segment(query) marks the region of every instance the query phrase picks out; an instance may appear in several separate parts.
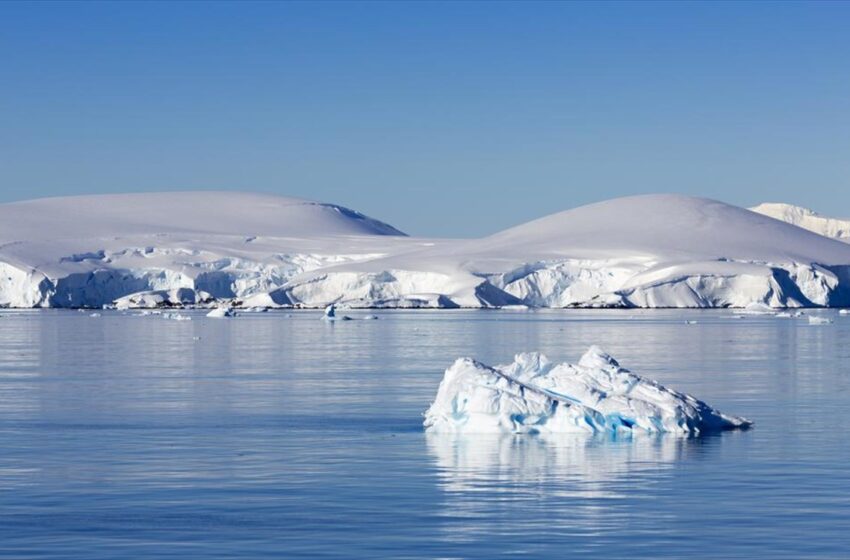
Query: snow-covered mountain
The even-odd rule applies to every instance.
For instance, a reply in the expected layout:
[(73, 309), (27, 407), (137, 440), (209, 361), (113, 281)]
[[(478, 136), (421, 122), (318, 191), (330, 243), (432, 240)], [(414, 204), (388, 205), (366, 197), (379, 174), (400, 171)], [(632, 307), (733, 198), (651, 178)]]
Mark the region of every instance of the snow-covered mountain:
[(60, 307), (99, 306), (131, 294), (150, 291), (170, 292), (136, 299), (142, 301), (168, 301), (171, 296), (185, 302), (194, 302), (196, 291), (205, 293), (198, 299), (225, 298), (277, 288), (297, 273), (331, 264), (380, 256), (408, 237), (391, 226), (340, 206), (277, 196), (228, 192), (180, 192), (51, 198), (0, 205), (0, 305), (23, 307)]
[(750, 210), (806, 229), (825, 236), (838, 239), (850, 243), (850, 219), (840, 219), (825, 217), (809, 209), (784, 203), (763, 203), (757, 206), (750, 208)]
[(511, 305), (550, 307), (744, 307), (755, 303), (782, 307), (847, 305), (850, 301), (850, 246), (774, 219), (712, 200), (674, 195), (650, 195), (617, 199), (554, 214), (481, 239), (460, 240), (411, 238), (386, 224), (338, 206), (266, 195), (214, 192), (192, 192), (56, 198), (0, 205), (0, 305), (27, 307), (132, 306), (191, 304), (226, 300), (233, 305), (322, 307), (330, 303), (359, 307), (493, 307)]

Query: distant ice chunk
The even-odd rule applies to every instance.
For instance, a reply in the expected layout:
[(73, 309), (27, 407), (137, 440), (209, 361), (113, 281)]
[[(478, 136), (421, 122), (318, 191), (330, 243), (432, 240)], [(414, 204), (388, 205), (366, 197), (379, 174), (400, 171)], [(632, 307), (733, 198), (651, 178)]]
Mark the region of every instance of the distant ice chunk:
[(811, 325), (822, 325), (829, 324), (833, 323), (833, 320), (827, 317), (813, 316), (808, 316), (808, 323)]
[(177, 321), (190, 321), (192, 320), (191, 316), (173, 312), (169, 312), (161, 314), (161, 318)]
[(328, 321), (347, 321), (352, 319), (348, 316), (337, 316), (336, 309), (334, 304), (330, 304), (325, 308), (324, 313), (322, 319)]
[(427, 431), (443, 433), (546, 433), (587, 432), (629, 433), (636, 432), (694, 434), (749, 427), (751, 422), (743, 418), (725, 415), (693, 397), (668, 389), (656, 382), (641, 377), (623, 368), (610, 356), (594, 345), (584, 354), (578, 364), (554, 364), (538, 352), (518, 354), (510, 365), (491, 367), (468, 358), (457, 360), (445, 373), (434, 402), (426, 412), (424, 424)]
[(839, 310), (839, 312), (840, 315), (850, 315), (850, 309), (843, 309)]
[(795, 312), (788, 311), (784, 311), (775, 314), (775, 317), (780, 318), (796, 318), (803, 317), (805, 314), (801, 311), (793, 311)]
[(235, 312), (229, 307), (219, 307), (212, 310), (206, 314), (206, 317), (213, 318), (227, 318), (235, 316)]

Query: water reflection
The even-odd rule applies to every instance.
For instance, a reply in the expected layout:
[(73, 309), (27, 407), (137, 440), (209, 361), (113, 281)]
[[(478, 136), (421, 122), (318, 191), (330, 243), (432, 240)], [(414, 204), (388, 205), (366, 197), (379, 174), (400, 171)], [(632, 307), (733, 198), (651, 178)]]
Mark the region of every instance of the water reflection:
[(553, 496), (568, 498), (613, 498), (621, 496), (622, 482), (628, 478), (630, 490), (686, 459), (705, 454), (715, 436), (685, 437), (672, 434), (646, 435), (616, 439), (606, 436), (588, 436), (581, 434), (566, 434), (541, 436), (515, 435), (475, 435), (433, 434), (428, 432), (426, 438), (429, 453), (438, 468), (441, 487), (448, 492), (472, 493), (483, 487), (515, 492), (523, 486), (551, 483)]
[[(632, 523), (633, 508), (626, 504), (664, 491), (665, 483), (677, 467), (691, 460), (709, 458), (723, 435), (692, 437), (670, 434), (617, 438), (576, 434), (548, 435), (544, 437), (523, 435), (483, 435), (479, 436), (427, 433), (426, 437), (428, 452), (437, 470), (438, 484), (445, 496), (445, 516), (455, 521), (444, 526), (444, 537), (448, 542), (466, 543), (482, 536), (481, 518), (494, 518), (499, 530), (507, 534), (542, 531), (541, 538), (566, 538), (570, 535), (600, 535), (612, 532)], [(668, 510), (653, 513), (655, 524), (673, 516)], [(521, 518), (499, 516), (498, 511), (523, 511)]]

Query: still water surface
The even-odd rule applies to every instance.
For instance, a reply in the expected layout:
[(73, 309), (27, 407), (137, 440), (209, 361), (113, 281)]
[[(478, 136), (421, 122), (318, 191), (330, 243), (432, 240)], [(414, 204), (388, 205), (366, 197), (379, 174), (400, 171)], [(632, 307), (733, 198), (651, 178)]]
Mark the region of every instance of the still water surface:
[[(0, 311), (0, 558), (493, 558), (526, 555), (531, 557), (684, 558), (842, 558), (850, 548), (850, 451), (846, 428), (850, 405), (850, 317), (827, 312), (835, 324), (811, 326), (804, 320), (757, 316), (738, 319), (730, 311), (381, 312), (378, 320), (323, 323), (315, 312), (249, 314), (231, 320), (209, 319), (195, 312), (191, 323), (105, 312), (96, 318), (77, 311)], [(488, 363), (507, 363), (517, 351), (541, 350), (557, 361), (576, 360), (590, 344), (599, 344), (628, 368), (699, 397), (719, 409), (751, 418), (757, 424), (751, 431), (688, 439), (668, 436), (627, 439), (519, 436), (454, 438), (426, 436), (420, 424), (445, 369), (458, 356), (471, 356)]]

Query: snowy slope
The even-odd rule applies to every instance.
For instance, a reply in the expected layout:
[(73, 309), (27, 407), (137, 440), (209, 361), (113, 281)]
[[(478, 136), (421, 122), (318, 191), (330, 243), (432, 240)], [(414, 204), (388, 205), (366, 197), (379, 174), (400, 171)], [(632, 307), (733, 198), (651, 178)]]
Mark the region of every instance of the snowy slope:
[(491, 307), (507, 305), (609, 307), (743, 307), (756, 303), (779, 307), (848, 305), (850, 296), (850, 246), (753, 212), (711, 200), (674, 195), (650, 195), (617, 199), (557, 213), (481, 239), (458, 240), (410, 238), (386, 224), (338, 206), (266, 195), (214, 192), (69, 197), (0, 205), (0, 305), (72, 307), (117, 303), (123, 306), (202, 304), (225, 301), (231, 305), (324, 307), (329, 304), (365, 307)]
[(284, 236), (306, 237), (330, 235), (405, 235), (393, 227), (343, 207), (300, 199), (258, 194), (219, 191), (181, 192), (78, 196), (40, 199), (0, 205), (0, 243), (23, 241), (161, 234), (227, 235)]
[(410, 239), (393, 227), (343, 207), (297, 199), (265, 195), (227, 192), (180, 192), (51, 198), (0, 205), (0, 305), (23, 306), (100, 306), (126, 295), (152, 290), (166, 291), (184, 288), (206, 292), (220, 298), (273, 289), (304, 270), (352, 260), (374, 258)]
[(358, 305), (395, 305), (415, 299), (425, 305), (447, 305), (446, 299), (459, 306), (493, 306), (516, 304), (546, 307), (588, 306), (689, 307), (745, 307), (756, 302), (775, 307), (842, 305), (850, 300), (850, 247), (783, 222), (713, 200), (675, 195), (646, 195), (612, 200), (554, 214), (482, 239), (440, 245), (410, 253), (359, 263), (353, 263), (298, 276), (284, 290), (292, 301), (316, 305), (323, 299)]
[(750, 210), (809, 230), (824, 236), (838, 239), (850, 243), (850, 220), (825, 217), (809, 209), (784, 203), (764, 203), (749, 209)]

